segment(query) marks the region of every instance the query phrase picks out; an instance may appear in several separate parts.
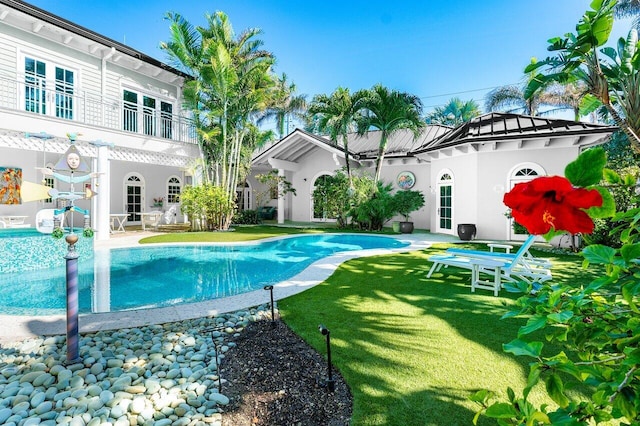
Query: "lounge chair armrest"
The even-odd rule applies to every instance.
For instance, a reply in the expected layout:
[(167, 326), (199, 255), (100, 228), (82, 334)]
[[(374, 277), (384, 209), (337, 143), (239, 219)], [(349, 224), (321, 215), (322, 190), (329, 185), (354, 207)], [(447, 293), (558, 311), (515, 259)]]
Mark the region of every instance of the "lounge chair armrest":
[(506, 253), (510, 253), (511, 249), (513, 249), (513, 246), (508, 244), (490, 243), (489, 243), (486, 245), (490, 248), (490, 252), (494, 252), (494, 249), (498, 248), (503, 249), (504, 249)]

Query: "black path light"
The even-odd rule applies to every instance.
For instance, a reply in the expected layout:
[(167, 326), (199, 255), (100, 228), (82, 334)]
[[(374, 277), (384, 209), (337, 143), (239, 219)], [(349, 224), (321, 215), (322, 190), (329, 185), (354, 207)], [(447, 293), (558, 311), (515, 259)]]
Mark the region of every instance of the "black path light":
[(327, 368), (327, 377), (326, 384), (328, 391), (333, 392), (335, 389), (335, 381), (332, 376), (331, 361), (330, 331), (323, 324), (319, 324), (319, 332), (326, 337), (327, 353), (327, 361), (328, 359)]
[(273, 292), (274, 286), (272, 285), (267, 285), (262, 289), (269, 291), (270, 291), (270, 297), (271, 317), (271, 325), (274, 326), (276, 325), (275, 321), (274, 306), (274, 299)]
[(218, 393), (222, 393), (221, 372), (219, 367), (220, 367), (218, 359), (219, 351), (219, 346), (215, 336), (213, 332), (218, 332), (222, 333), (225, 327), (223, 325), (219, 325), (214, 327), (204, 329), (203, 332), (211, 332), (211, 339), (215, 349), (215, 357), (214, 355), (215, 362), (215, 366), (218, 379)]

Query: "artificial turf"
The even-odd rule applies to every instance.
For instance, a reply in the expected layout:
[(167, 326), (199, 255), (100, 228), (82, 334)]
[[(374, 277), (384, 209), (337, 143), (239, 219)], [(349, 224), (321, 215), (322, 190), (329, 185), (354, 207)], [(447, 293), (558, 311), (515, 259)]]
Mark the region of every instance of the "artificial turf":
[[(467, 398), (478, 389), (489, 389), (504, 397), (508, 386), (519, 392), (525, 385), (530, 359), (515, 357), (502, 351), (502, 344), (514, 339), (523, 320), (514, 318), (501, 320), (501, 316), (514, 307), (514, 300), (519, 296), (502, 291), (498, 298), (488, 291), (470, 292), (470, 273), (451, 267), (426, 279), (429, 267), (428, 256), (446, 247), (441, 245), (429, 250), (357, 259), (346, 262), (326, 281), (312, 289), (280, 301), (279, 308), (284, 321), (295, 331), (322, 353), (326, 352), (325, 342), (317, 327), (322, 323), (331, 331), (332, 360), (350, 386), (354, 399), (352, 425), (442, 425), (471, 424), (477, 406)], [(554, 263), (553, 274), (560, 279), (571, 279), (577, 284), (590, 281), (593, 274), (580, 268), (581, 258), (576, 256), (548, 255)], [(529, 397), (534, 403), (551, 402), (539, 386)], [(496, 424), (488, 419), (481, 419), (479, 424)]]

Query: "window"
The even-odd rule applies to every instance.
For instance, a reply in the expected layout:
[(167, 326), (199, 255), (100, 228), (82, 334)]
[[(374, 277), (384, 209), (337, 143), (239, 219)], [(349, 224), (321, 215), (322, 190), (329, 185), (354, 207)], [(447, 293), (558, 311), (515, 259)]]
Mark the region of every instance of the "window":
[[(137, 93), (131, 90), (123, 89), (123, 130), (133, 132), (141, 132), (146, 135), (171, 139), (173, 135), (173, 104), (160, 100), (150, 95)], [(138, 123), (142, 123), (140, 127)]]
[(73, 106), (74, 76), (73, 72), (56, 66), (55, 71), (55, 84), (56, 92), (55, 97), (56, 117), (68, 119), (73, 119)]
[[(74, 104), (75, 72), (54, 64), (48, 66), (46, 62), (25, 56), (25, 66), (24, 70), (25, 78), (25, 110), (31, 112), (45, 115), (49, 114), (53, 114), (57, 117), (71, 120), (74, 119)], [(53, 88), (54, 97), (50, 100), (47, 96), (49, 88)], [(49, 85), (48, 82), (54, 83)]]
[(172, 204), (179, 203), (179, 199), (181, 192), (181, 183), (179, 178), (175, 177), (171, 177), (168, 181), (167, 186), (167, 203)]
[(133, 132), (137, 132), (137, 107), (138, 97), (136, 93), (124, 89), (123, 102), (123, 130)]
[(161, 102), (161, 121), (162, 137), (168, 139), (172, 139), (172, 104), (165, 102)]
[(30, 58), (25, 58), (25, 110), (31, 112), (42, 114), (46, 114), (46, 63)]

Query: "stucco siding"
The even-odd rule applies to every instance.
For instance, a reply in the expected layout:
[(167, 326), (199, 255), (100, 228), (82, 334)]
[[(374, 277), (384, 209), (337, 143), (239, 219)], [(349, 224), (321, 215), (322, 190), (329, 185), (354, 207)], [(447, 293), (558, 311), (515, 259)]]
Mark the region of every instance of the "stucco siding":
[[(381, 173), (381, 179), (385, 182), (392, 183), (394, 191), (403, 190), (398, 187), (397, 180), (398, 175), (402, 172), (408, 171), (413, 173), (416, 178), (416, 183), (412, 190), (421, 191), (425, 198), (425, 204), (422, 208), (410, 214), (410, 221), (414, 222), (414, 227), (418, 229), (431, 229), (431, 217), (433, 206), (431, 190), (431, 180), (430, 178), (431, 164), (426, 163), (408, 165), (404, 164), (384, 164)], [(395, 216), (391, 221), (405, 221), (403, 216)], [(390, 226), (389, 222), (386, 226)]]

